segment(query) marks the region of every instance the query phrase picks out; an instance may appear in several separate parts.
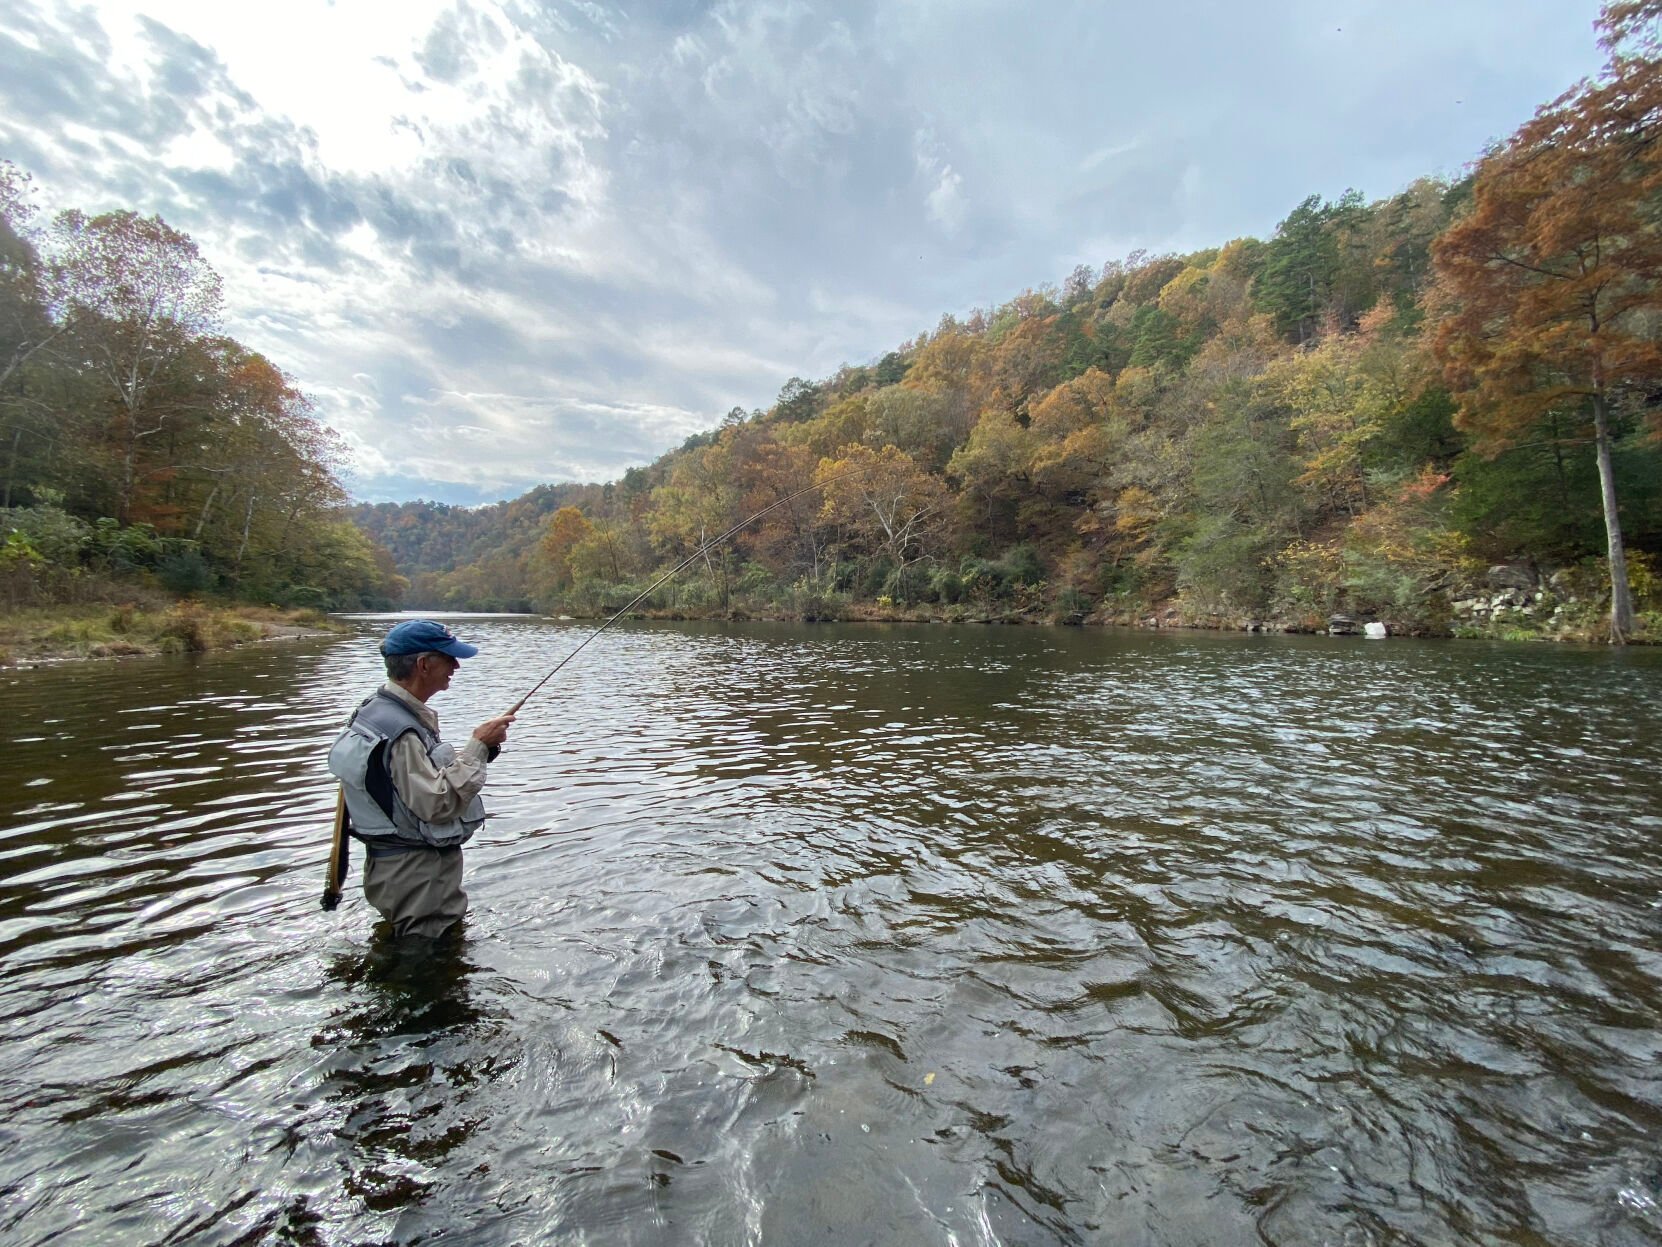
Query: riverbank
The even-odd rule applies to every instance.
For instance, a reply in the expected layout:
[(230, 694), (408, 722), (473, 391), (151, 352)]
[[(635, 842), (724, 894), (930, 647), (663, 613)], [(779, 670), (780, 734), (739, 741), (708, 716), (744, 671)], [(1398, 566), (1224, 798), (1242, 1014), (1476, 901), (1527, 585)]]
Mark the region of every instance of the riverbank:
[(20, 608), (0, 618), (0, 667), (50, 662), (206, 652), (264, 640), (329, 633), (342, 629), (320, 612), (247, 606), (218, 606), (187, 600), (159, 607), (119, 604), (62, 605)]
[[(1154, 630), (1237, 631), (1297, 635), (1365, 635), (1369, 624), (1382, 625), (1386, 636), (1446, 639), (1559, 642), (1577, 644), (1605, 644), (1610, 638), (1606, 609), (1563, 608), (1526, 601), (1486, 603), (1462, 611), (1445, 622), (1341, 616), (1268, 617), (1221, 612), (1197, 612), (1174, 601), (1129, 610), (1080, 612), (1005, 610), (961, 604), (896, 604), (849, 602), (823, 606), (814, 614), (769, 607), (733, 607), (725, 610), (641, 609), (630, 612), (632, 618), (671, 621), (731, 621), (885, 623), (1040, 626), (1099, 626)], [(1652, 613), (1641, 618), (1629, 644), (1662, 644), (1662, 622)], [(560, 618), (602, 619), (606, 616), (565, 613)]]
[[(961, 624), (1045, 626), (1108, 626), (1147, 630), (1179, 629), (1313, 635), (1317, 634), (1605, 644), (1610, 640), (1610, 594), (1600, 564), (1588, 563), (1550, 569), (1527, 563), (1491, 565), (1483, 575), (1438, 591), (1405, 596), (1395, 609), (1371, 606), (1334, 592), (1304, 605), (1257, 613), (1200, 603), (1183, 594), (1152, 598), (1124, 595), (1091, 600), (1076, 592), (1049, 593), (1043, 584), (1006, 586), (1000, 593), (959, 593), (954, 600), (897, 601), (885, 596), (864, 600), (845, 593), (794, 592), (784, 599), (735, 593), (725, 607), (710, 603), (643, 606), (630, 612), (633, 618), (667, 620)], [(1662, 579), (1644, 556), (1634, 555), (1628, 570), (1636, 610), (1633, 630), (1624, 640), (1634, 644), (1662, 644)], [(607, 618), (619, 607), (593, 599), (559, 618)]]

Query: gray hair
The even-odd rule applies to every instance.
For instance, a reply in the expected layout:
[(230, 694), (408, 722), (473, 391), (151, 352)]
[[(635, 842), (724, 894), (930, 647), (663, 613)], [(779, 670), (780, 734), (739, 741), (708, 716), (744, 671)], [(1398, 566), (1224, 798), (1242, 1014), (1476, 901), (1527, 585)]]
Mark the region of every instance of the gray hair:
[(424, 651), (419, 653), (407, 654), (385, 655), (384, 659), (388, 678), (395, 682), (401, 682), (408, 679), (414, 672), (420, 658), (429, 654), (436, 654), (438, 651)]

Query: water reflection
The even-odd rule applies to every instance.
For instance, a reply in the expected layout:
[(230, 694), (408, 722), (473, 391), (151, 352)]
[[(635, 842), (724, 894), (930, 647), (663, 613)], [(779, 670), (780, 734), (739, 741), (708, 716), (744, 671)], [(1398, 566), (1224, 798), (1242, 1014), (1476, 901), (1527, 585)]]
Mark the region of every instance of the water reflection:
[(504, 1028), (473, 979), (480, 969), (469, 958), (464, 935), (456, 928), (439, 940), (411, 937), (395, 941), (383, 923), (367, 951), (337, 954), (328, 961), (329, 978), (345, 1001), (331, 1012), (328, 1026), (311, 1040), (313, 1047), (328, 1055), (322, 1099), (339, 1123), (332, 1130), (342, 1147), (343, 1190), (372, 1212), (398, 1211), (400, 1226), (419, 1222), (422, 1207), (442, 1180), (452, 1154), (465, 1147), (479, 1127), (486, 1107), (473, 1103), (477, 1089), (505, 1073), (512, 1059), (502, 1053)]

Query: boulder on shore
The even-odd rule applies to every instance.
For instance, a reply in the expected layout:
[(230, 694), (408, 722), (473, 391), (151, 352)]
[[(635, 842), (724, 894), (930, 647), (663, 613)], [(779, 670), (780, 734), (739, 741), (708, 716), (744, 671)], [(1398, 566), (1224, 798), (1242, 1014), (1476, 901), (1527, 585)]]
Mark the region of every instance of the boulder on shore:
[(1520, 591), (1526, 593), (1535, 590), (1537, 586), (1537, 579), (1534, 570), (1531, 566), (1522, 564), (1502, 564), (1489, 567), (1486, 576), (1487, 583), (1491, 589)]

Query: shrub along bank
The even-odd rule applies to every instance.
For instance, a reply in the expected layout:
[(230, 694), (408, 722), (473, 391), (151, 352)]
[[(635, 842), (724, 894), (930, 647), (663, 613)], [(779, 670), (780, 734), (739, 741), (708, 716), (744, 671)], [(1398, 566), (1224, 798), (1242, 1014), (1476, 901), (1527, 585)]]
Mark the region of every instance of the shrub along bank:
[[(1384, 624), (1388, 635), (1474, 639), (1543, 640), (1595, 643), (1607, 640), (1611, 593), (1606, 565), (1596, 557), (1557, 567), (1523, 563), (1465, 567), (1457, 579), (1381, 598), (1367, 599), (1349, 591), (1346, 570), (1338, 564), (1327, 581), (1309, 573), (1302, 593), (1280, 597), (1268, 609), (1244, 610), (1174, 595), (1158, 599), (1133, 591), (1094, 597), (1051, 582), (1031, 550), (1018, 547), (996, 560), (966, 558), (954, 567), (910, 565), (901, 574), (879, 568), (863, 577), (854, 565), (829, 569), (824, 589), (801, 584), (785, 589), (758, 568), (746, 568), (733, 577), (725, 601), (697, 577), (673, 582), (648, 595), (631, 613), (643, 619), (755, 619), (808, 622), (906, 622), (1104, 625), (1294, 633), (1362, 633), (1367, 622)], [(1662, 643), (1662, 584), (1653, 555), (1629, 556), (1628, 578), (1636, 606), (1635, 643)], [(602, 619), (625, 606), (645, 585), (626, 584), (570, 594), (558, 609), (565, 615)]]

